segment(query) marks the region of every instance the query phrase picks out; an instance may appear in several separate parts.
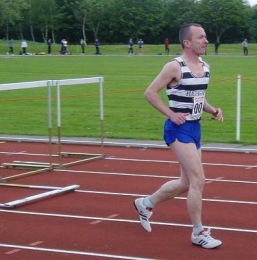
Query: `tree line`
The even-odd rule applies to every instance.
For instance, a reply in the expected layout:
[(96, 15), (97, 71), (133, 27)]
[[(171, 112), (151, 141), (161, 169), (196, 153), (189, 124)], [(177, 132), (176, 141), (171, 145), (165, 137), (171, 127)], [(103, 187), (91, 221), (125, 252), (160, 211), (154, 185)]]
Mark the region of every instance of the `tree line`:
[(152, 44), (162, 43), (167, 36), (173, 44), (178, 42), (178, 32), (181, 25), (190, 22), (195, 22), (203, 25), (211, 42), (221, 42), (225, 43), (240, 42), (243, 38), (247, 38), (251, 42), (257, 42), (257, 6), (251, 7), (247, 0), (129, 0), (0, 0), (0, 37), (4, 39), (23, 39), (40, 42), (47, 42), (47, 39), (51, 38), (53, 42), (60, 42), (63, 38), (67, 39), (70, 43), (78, 43), (82, 38), (88, 43), (92, 43), (98, 38), (102, 43), (109, 44), (127, 43), (129, 38), (136, 40), (142, 38), (145, 43)]

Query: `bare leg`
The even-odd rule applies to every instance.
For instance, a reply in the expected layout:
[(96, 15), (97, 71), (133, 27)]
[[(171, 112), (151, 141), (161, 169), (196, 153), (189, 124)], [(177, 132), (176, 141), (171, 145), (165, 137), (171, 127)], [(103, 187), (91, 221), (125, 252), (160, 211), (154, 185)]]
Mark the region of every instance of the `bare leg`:
[(202, 224), (201, 218), (202, 214), (202, 194), (205, 180), (204, 173), (201, 161), (201, 150), (198, 151), (194, 144), (190, 143), (186, 144), (176, 141), (170, 146), (175, 153), (180, 164), (181, 170), (181, 178), (178, 180), (170, 181), (166, 183), (158, 190), (149, 197), (155, 205), (163, 201), (171, 199), (187, 191), (188, 191), (187, 204), (189, 215), (191, 219), (193, 225), (197, 226), (201, 226)]
[(180, 179), (176, 180), (169, 181), (167, 182), (163, 185), (154, 193), (150, 196), (151, 199), (154, 204), (155, 205), (156, 205), (161, 202), (167, 200), (169, 200), (187, 191), (188, 191), (189, 185), (189, 183), (186, 176), (184, 174)]

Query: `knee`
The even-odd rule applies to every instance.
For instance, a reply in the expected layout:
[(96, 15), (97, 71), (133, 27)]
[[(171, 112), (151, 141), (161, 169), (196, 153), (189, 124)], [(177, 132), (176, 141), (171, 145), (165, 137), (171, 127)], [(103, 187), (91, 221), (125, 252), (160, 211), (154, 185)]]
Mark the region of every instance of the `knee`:
[(205, 181), (205, 177), (203, 169), (198, 169), (196, 170), (191, 172), (190, 177), (191, 175), (190, 182), (190, 187), (194, 187), (198, 189), (202, 189), (204, 187)]
[(202, 176), (197, 176), (193, 181), (191, 184), (193, 186), (198, 189), (203, 189), (205, 183), (205, 179), (204, 175)]

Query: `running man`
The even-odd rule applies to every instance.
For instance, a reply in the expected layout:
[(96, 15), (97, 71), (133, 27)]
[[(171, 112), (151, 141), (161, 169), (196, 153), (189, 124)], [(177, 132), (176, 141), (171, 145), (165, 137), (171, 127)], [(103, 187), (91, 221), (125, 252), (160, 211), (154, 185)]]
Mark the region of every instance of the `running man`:
[[(161, 202), (172, 199), (181, 194), (187, 192), (187, 206), (189, 215), (193, 226), (191, 240), (193, 244), (206, 248), (216, 248), (222, 244), (221, 240), (214, 239), (211, 235), (210, 230), (204, 230), (202, 222), (202, 196), (205, 180), (205, 176), (201, 159), (201, 132), (200, 121), (203, 111), (211, 114), (219, 121), (223, 121), (221, 108), (217, 108), (208, 103), (205, 96), (209, 80), (209, 66), (199, 57), (207, 52), (208, 41), (204, 30), (200, 24), (191, 23), (181, 27), (179, 34), (179, 39), (183, 49), (182, 55), (167, 63), (145, 91), (145, 98), (152, 106), (167, 117), (164, 127), (164, 139), (167, 144), (175, 154), (180, 165), (181, 173), (180, 179), (170, 181), (161, 186), (158, 190), (149, 196), (144, 198), (139, 198), (134, 201), (135, 207), (139, 214), (140, 221), (143, 227), (146, 231), (151, 232), (152, 230), (149, 220), (153, 212), (154, 207)], [(169, 101), (169, 107), (163, 103), (158, 93), (165, 88)]]

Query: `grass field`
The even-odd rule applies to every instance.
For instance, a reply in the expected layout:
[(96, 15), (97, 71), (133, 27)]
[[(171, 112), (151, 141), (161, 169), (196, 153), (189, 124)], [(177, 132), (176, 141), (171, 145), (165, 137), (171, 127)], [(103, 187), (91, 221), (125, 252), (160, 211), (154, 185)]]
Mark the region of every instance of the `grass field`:
[[(1, 83), (23, 82), (28, 81), (104, 76), (104, 137), (111, 138), (147, 139), (162, 140), (162, 126), (165, 118), (156, 111), (144, 100), (143, 95), (144, 90), (166, 62), (173, 58), (173, 56), (158, 55), (162, 52), (163, 45), (145, 46), (143, 55), (135, 55), (131, 57), (126, 54), (127, 50), (125, 45), (102, 46), (102, 56), (88, 55), (18, 56), (2, 55), (0, 59), (0, 67)], [(207, 96), (209, 102), (222, 108), (225, 119), (223, 123), (217, 122), (209, 115), (205, 114), (202, 121), (203, 135), (203, 142), (236, 142), (236, 79), (237, 75), (242, 75), (242, 88), (241, 143), (250, 144), (257, 144), (256, 110), (257, 86), (256, 64), (257, 60), (257, 45), (250, 46), (248, 58), (243, 56), (240, 44), (236, 45), (221, 45), (220, 55), (213, 55), (213, 46), (210, 45), (207, 56), (203, 57), (211, 66), (211, 79)], [(14, 134), (47, 135), (47, 91), (43, 88), (25, 90), (5, 91), (0, 91), (0, 103), (1, 115), (0, 134)], [(62, 94), (62, 136), (83, 136), (92, 137), (99, 136), (99, 96), (97, 83), (84, 86), (67, 86), (61, 88)], [(56, 104), (55, 99), (56, 91), (53, 87), (52, 93), (53, 101), (53, 128), (56, 124)], [(40, 44), (33, 44), (33, 54), (46, 46)], [(179, 53), (180, 45), (171, 45), (171, 54)], [(71, 54), (79, 54), (79, 46), (70, 46)], [(6, 42), (2, 41), (0, 45), (0, 53), (5, 53)], [(86, 54), (95, 52), (93, 46), (88, 46)], [(59, 46), (55, 46), (54, 51), (58, 52)], [(163, 91), (163, 99), (167, 102)]]

